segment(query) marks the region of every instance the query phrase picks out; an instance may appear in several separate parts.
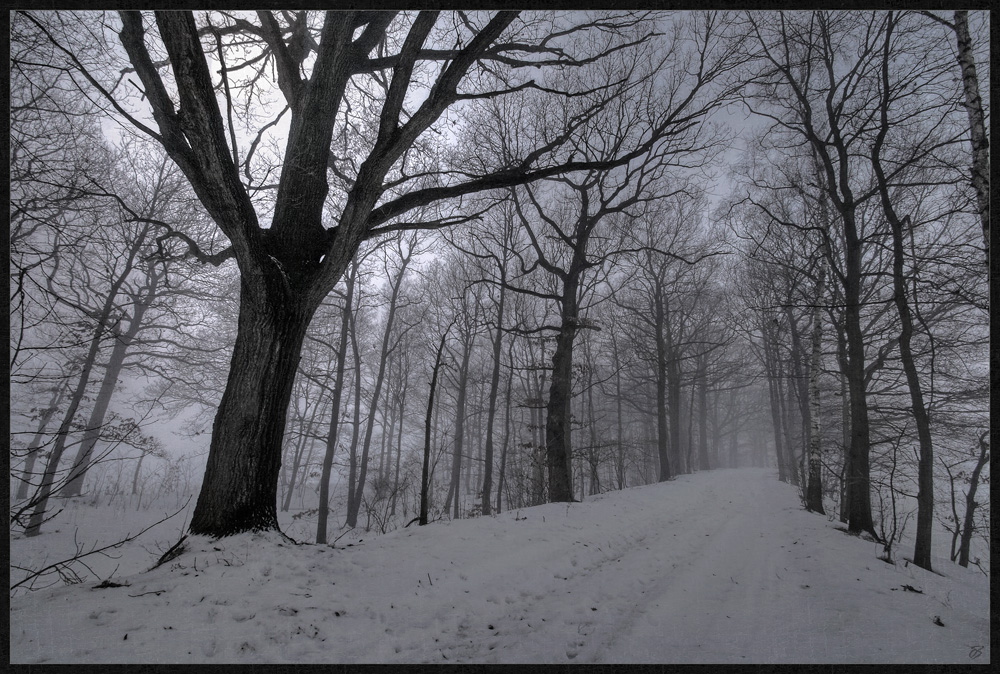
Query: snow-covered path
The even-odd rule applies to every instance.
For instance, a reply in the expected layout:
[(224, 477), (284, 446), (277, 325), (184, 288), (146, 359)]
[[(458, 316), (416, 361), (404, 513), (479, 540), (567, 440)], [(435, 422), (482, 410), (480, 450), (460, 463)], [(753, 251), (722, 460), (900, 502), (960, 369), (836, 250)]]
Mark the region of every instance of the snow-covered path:
[[(550, 504), (498, 516), (409, 528), (344, 549), (315, 546), (279, 546), (275, 537), (240, 536), (216, 542), (194, 538), (188, 552), (167, 566), (127, 578), (128, 587), (94, 590), (77, 586), (16, 597), (11, 604), (11, 662), (662, 662), (989, 662), (989, 603), (987, 579), (943, 561), (939, 565), (951, 578), (876, 560), (877, 545), (835, 531), (839, 524), (801, 509), (794, 489), (778, 482), (769, 471), (748, 469), (686, 475), (667, 483), (607, 494), (576, 504)], [(904, 584), (924, 593), (903, 591)]]

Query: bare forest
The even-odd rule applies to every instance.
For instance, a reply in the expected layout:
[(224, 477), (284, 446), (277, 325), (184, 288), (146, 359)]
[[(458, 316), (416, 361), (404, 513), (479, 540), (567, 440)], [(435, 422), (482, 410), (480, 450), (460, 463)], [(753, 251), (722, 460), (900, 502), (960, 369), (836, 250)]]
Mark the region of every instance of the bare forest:
[[(945, 573), (956, 564), (989, 574), (990, 349), (989, 13), (981, 11), (206, 11), (11, 11), (10, 15), (10, 523), (12, 540), (45, 539), (76, 504), (180, 513), (188, 540), (272, 532), (269, 542), (324, 544), (426, 530), (422, 525), (514, 513), (545, 504), (583, 504), (605, 493), (680, 479), (707, 470), (766, 469), (797, 491), (801, 506), (875, 547), (871, 557)], [(22, 589), (86, 576), (84, 546), (63, 562), (12, 571), (11, 584)]]

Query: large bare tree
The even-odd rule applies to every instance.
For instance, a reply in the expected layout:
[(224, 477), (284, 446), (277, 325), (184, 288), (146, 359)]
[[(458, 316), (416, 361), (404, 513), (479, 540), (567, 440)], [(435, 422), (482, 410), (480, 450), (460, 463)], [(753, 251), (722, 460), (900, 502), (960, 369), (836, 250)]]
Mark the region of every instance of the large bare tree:
[[(115, 17), (41, 13), (25, 15), (54, 46), (61, 66), (72, 70), (81, 87), (101, 98), (111, 115), (164, 147), (230, 244), (223, 251), (208, 253), (182, 232), (165, 227), (160, 238), (182, 238), (195, 258), (217, 264), (233, 258), (240, 271), (240, 317), (226, 388), (216, 415), (206, 473), (189, 530), (220, 537), (242, 531), (277, 529), (275, 501), (287, 409), (304, 336), (316, 309), (340, 279), (362, 241), (387, 231), (428, 225), (403, 220), (415, 208), (454, 199), (486, 189), (519, 185), (560, 174), (619, 166), (647, 152), (666, 129), (678, 126), (677, 116), (652, 119), (647, 132), (598, 161), (568, 158), (565, 148), (595, 114), (613, 101), (617, 82), (591, 81), (585, 91), (546, 75), (546, 70), (591, 64), (653, 38), (655, 25), (632, 13), (540, 15), (511, 12), (260, 12), (252, 14), (163, 11), (151, 15), (121, 11), (118, 37), (129, 61), (117, 72), (100, 64), (120, 58), (114, 45), (106, 42), (99, 59), (85, 50), (96, 48), (73, 35), (94, 34), (98, 47)], [(485, 98), (520, 95), (530, 90), (552, 98), (577, 97), (583, 102), (554, 132), (540, 135), (510, 162), (480, 171), (461, 171), (432, 156), (427, 140), (433, 133), (443, 139), (453, 112)], [(258, 174), (266, 135), (284, 116), (259, 109), (259, 101), (279, 93), (290, 116), (284, 150), (262, 176)], [(469, 218), (443, 214), (434, 219), (437, 227)], [(276, 187), (266, 178), (280, 172)], [(142, 102), (126, 93), (141, 90)], [(248, 149), (240, 138), (255, 138)]]

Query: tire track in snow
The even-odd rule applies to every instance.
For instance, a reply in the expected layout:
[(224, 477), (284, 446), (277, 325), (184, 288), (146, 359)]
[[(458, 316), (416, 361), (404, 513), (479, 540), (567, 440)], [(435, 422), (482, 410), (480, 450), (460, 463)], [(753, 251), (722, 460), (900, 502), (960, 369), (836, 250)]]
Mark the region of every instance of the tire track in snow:
[[(609, 636), (628, 630), (646, 612), (644, 604), (659, 593), (678, 568), (713, 543), (710, 534), (687, 535), (685, 524), (706, 510), (716, 515), (712, 527), (725, 525), (731, 519), (714, 504), (721, 497), (715, 485), (694, 484), (682, 478), (667, 485), (651, 487), (642, 507), (633, 502), (616, 514), (617, 523), (612, 531), (606, 526), (582, 531), (568, 550), (565, 546), (540, 546), (545, 558), (533, 559), (533, 570), (553, 570), (543, 592), (520, 590), (500, 615), (493, 610), (480, 615), (479, 621), (487, 617), (495, 632), (483, 644), (463, 633), (462, 642), (444, 646), (448, 661), (517, 662), (589, 662), (605, 647)], [(656, 497), (658, 488), (684, 492), (683, 498), (669, 500), (674, 509), (664, 513)], [(523, 568), (510, 574), (510, 581), (515, 587), (520, 579), (526, 586), (537, 586), (539, 581)], [(507, 567), (511, 561), (503, 558), (490, 561), (490, 568)], [(598, 506), (619, 508), (614, 501)], [(546, 653), (546, 658), (539, 660), (538, 653)]]

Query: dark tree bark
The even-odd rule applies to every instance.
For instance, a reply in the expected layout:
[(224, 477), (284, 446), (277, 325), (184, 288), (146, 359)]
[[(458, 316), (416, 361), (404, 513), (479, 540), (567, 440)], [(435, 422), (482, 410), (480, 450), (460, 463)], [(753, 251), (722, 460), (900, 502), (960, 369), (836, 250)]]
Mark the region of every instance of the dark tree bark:
[[(671, 339), (667, 323), (667, 314), (669, 310), (660, 278), (657, 278), (654, 286), (653, 307), (653, 327), (655, 335), (656, 353), (655, 366), (657, 449), (659, 460), (659, 481), (663, 482), (671, 478), (673, 474), (669, 453), (672, 449), (674, 456), (679, 456), (680, 432), (680, 377), (675, 371), (677, 361), (668, 343)], [(668, 449), (668, 433), (670, 446)]]
[(512, 389), (514, 368), (513, 359), (513, 341), (508, 349), (508, 361), (510, 366), (508, 372), (505, 397), (504, 433), (502, 445), (496, 495), (496, 505), (495, 510), (498, 515), (501, 511), (503, 492), (505, 485), (506, 469), (511, 430)]
[(348, 492), (347, 507), (349, 511), (354, 507), (354, 500), (358, 494), (355, 486), (357, 481), (358, 461), (358, 443), (360, 435), (361, 422), (362, 388), (362, 358), (358, 340), (357, 323), (357, 309), (350, 311), (350, 337), (355, 375), (354, 379), (352, 435), (350, 443), (349, 458)]
[(506, 278), (506, 255), (500, 270), (500, 285), (498, 289), (499, 295), (497, 306), (497, 320), (493, 343), (492, 361), (493, 365), (490, 382), (487, 419), (485, 435), (484, 462), (484, 472), (482, 486), (482, 513), (487, 516), (491, 514), (491, 503), (494, 451), (494, 431), (500, 375), (503, 334), (503, 319), (506, 296), (505, 292)]
[(979, 444), (980, 450), (976, 466), (971, 474), (969, 490), (966, 495), (966, 506), (959, 552), (959, 565), (967, 568), (969, 563), (971, 538), (974, 530), (974, 511), (980, 504), (975, 501), (976, 495), (981, 477), (982, 470), (989, 463), (989, 442), (987, 432), (980, 435)]
[[(507, 188), (554, 176), (624, 166), (656, 145), (665, 132), (690, 123), (686, 115), (659, 117), (644, 135), (615, 146), (614, 155), (595, 160), (567, 159), (565, 148), (592, 116), (588, 113), (573, 116), (562, 129), (479, 175), (435, 174), (432, 186), (418, 186), (428, 175), (391, 174), (419, 139), (452, 105), (468, 99), (502, 97), (530, 89), (549, 96), (533, 79), (506, 85), (487, 62), (502, 63), (518, 74), (520, 66), (580, 68), (650, 39), (650, 31), (637, 30), (633, 16), (569, 25), (561, 35), (571, 38), (601, 31), (596, 53), (565, 52), (562, 40), (541, 36), (533, 41), (521, 34), (501, 40), (519, 13), (498, 11), (477, 27), (471, 22), (453, 21), (462, 39), (450, 50), (424, 47), (439, 20), (437, 11), (420, 11), (409, 23), (405, 36), (387, 35), (399, 12), (329, 11), (323, 19), (319, 39), (304, 44), (297, 29), (289, 37), (271, 12), (259, 11), (257, 24), (244, 20), (228, 27), (224, 35), (257, 43), (291, 114), (289, 130), (269, 226), (262, 226), (240, 174), (241, 165), (250, 173), (249, 156), (241, 160), (229, 116), (220, 110), (219, 98), (232, 106), (231, 68), (222, 67), (223, 87), (218, 94), (193, 13), (167, 10), (155, 13), (157, 60), (165, 56), (173, 79), (165, 81), (147, 46), (147, 28), (140, 12), (122, 11), (119, 37), (156, 124), (148, 125), (114, 97), (121, 89), (106, 85), (39, 18), (24, 14), (72, 64), (74, 71), (115, 110), (116, 117), (162, 145), (186, 177), (207, 212), (231, 245), (220, 253), (205, 255), (193, 239), (167, 225), (161, 240), (180, 239), (196, 259), (215, 264), (234, 258), (241, 274), (239, 329), (225, 392), (214, 423), (206, 474), (191, 523), (191, 533), (221, 536), (249, 530), (276, 529), (275, 499), (288, 401), (305, 331), (321, 302), (331, 292), (364, 240), (398, 229), (410, 229), (442, 223), (402, 222), (399, 218), (419, 207), (492, 189)], [(347, 185), (335, 223), (324, 223), (329, 172), (343, 173), (330, 149), (336, 123), (343, 117), (349, 81), (379, 73), (384, 92), (370, 150), (343, 183)], [(413, 102), (411, 80), (427, 61), (437, 73), (424, 100)], [(730, 68), (728, 60), (697, 72), (698, 88)], [(459, 91), (468, 74), (484, 72), (482, 88)], [(397, 52), (374, 51), (379, 45), (399, 45)], [(614, 86), (613, 81), (590, 89), (597, 94)], [(224, 48), (243, 52), (243, 43), (231, 42)], [(218, 31), (220, 59), (224, 50)]]
[[(849, 95), (851, 87), (847, 86), (862, 64), (849, 71), (838, 69), (835, 27), (827, 13), (817, 12), (808, 26), (792, 36), (791, 17), (779, 16), (781, 39), (784, 43), (803, 42), (811, 58), (817, 59), (817, 68), (802, 69), (787, 60), (789, 52), (782, 48), (764, 53), (775, 79), (788, 86), (794, 102), (787, 108), (797, 124), (795, 129), (810, 145), (824, 175), (824, 190), (839, 218), (844, 238), (844, 271), (834, 270), (843, 290), (848, 389), (850, 397), (850, 443), (847, 473), (849, 508), (848, 530), (854, 533), (866, 532), (875, 536), (871, 507), (869, 454), (871, 446), (865, 371), (865, 341), (861, 320), (864, 241), (859, 233), (858, 208), (866, 197), (856, 195), (851, 183), (854, 152), (850, 144), (859, 138), (845, 126), (850, 119), (841, 114), (843, 104), (837, 98)], [(820, 85), (807, 80), (812, 73), (824, 80)]]
[(920, 379), (912, 352), (913, 318), (906, 292), (904, 226), (909, 226), (909, 216), (900, 219), (891, 198), (890, 189), (882, 163), (882, 151), (890, 128), (888, 110), (892, 94), (890, 86), (890, 45), (895, 24), (894, 13), (889, 12), (884, 41), (881, 74), (881, 98), (879, 108), (879, 130), (872, 150), (871, 161), (876, 178), (883, 212), (892, 232), (893, 266), (893, 299), (899, 315), (901, 327), (898, 346), (910, 394), (911, 410), (917, 430), (919, 450), (918, 468), (917, 527), (913, 562), (924, 569), (931, 570), (931, 542), (933, 522), (933, 448), (928, 410), (924, 402)]
[(822, 369), (822, 318), (821, 303), (825, 292), (826, 267), (821, 265), (814, 295), (813, 320), (811, 342), (811, 355), (809, 367), (809, 384), (810, 424), (808, 466), (808, 478), (806, 492), (806, 509), (825, 515), (823, 503), (821, 439), (820, 390), (819, 380)]
[(712, 464), (709, 453), (708, 430), (708, 357), (705, 353), (699, 359), (699, 365), (697, 373), (697, 381), (699, 416), (699, 447), (698, 451), (699, 463), (699, 470), (703, 471), (712, 469)]
[(259, 300), (244, 286), (240, 304), (239, 327), (227, 384), (213, 428), (212, 446), (227, 449), (209, 453), (204, 482), (211, 486), (201, 490), (190, 526), (191, 533), (224, 536), (249, 530), (258, 531), (278, 528), (276, 509), (277, 476), (281, 466), (281, 451), (288, 405), (306, 330), (315, 311), (314, 307), (276, 289), (269, 300)]
[(571, 419), (573, 344), (576, 335), (578, 278), (565, 278), (561, 308), (561, 328), (555, 339), (555, 348), (552, 359), (552, 374), (546, 411), (545, 437), (546, 445), (546, 465), (548, 476), (548, 502), (568, 502), (573, 500), (571, 464), (571, 436), (570, 425)]
[(774, 435), (776, 458), (779, 475), (779, 480), (785, 482), (789, 481), (787, 473), (787, 463), (785, 458), (784, 437), (781, 414), (780, 395), (778, 388), (779, 373), (778, 374), (771, 330), (763, 318), (762, 332), (765, 374), (768, 384), (771, 419)]

